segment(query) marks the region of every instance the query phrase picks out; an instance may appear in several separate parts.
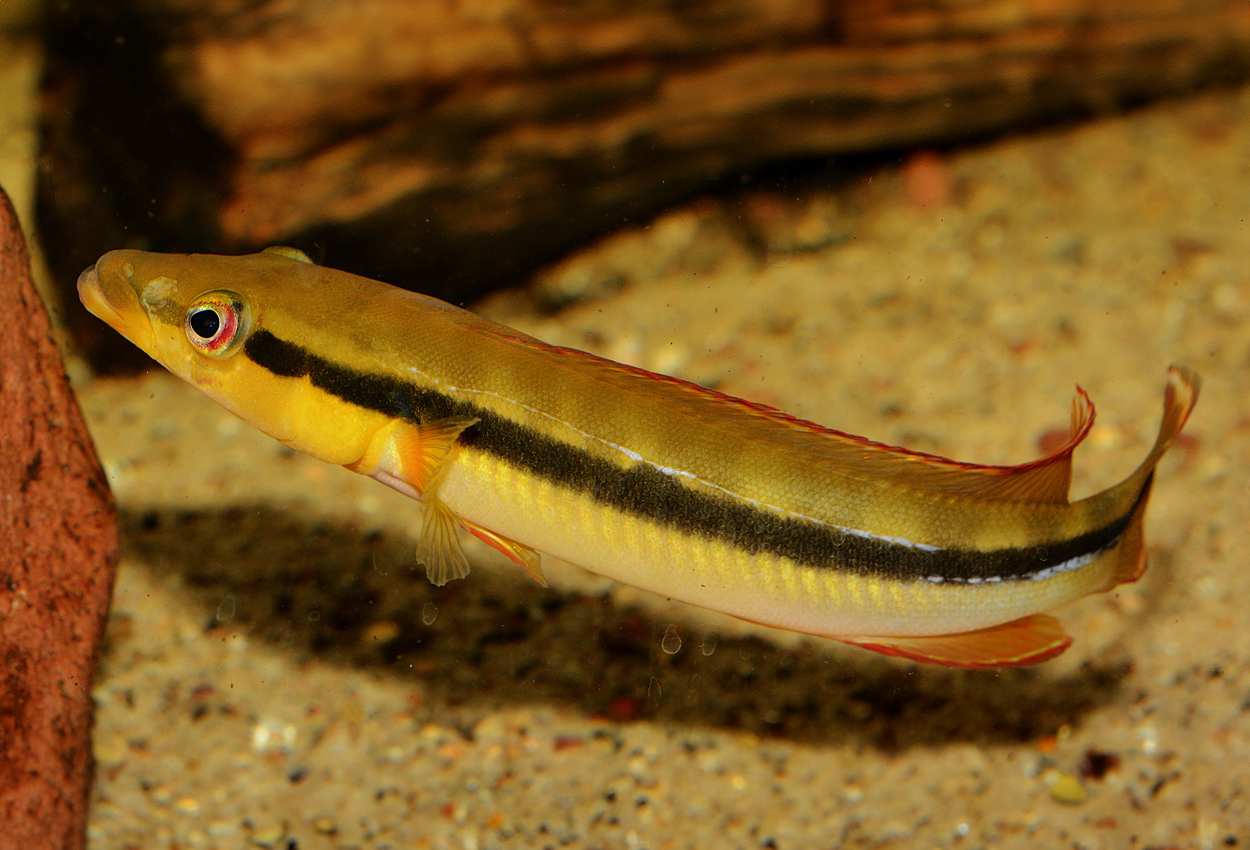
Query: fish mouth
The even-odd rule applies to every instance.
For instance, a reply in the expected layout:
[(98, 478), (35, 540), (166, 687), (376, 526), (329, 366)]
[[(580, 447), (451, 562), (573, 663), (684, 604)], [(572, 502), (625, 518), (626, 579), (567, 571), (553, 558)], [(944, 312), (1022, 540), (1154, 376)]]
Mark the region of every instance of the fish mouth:
[[(105, 293), (97, 263), (82, 272), (77, 281), (77, 290), (81, 301), (87, 310), (144, 351), (153, 356), (155, 340), (154, 334), (146, 314), (138, 307), (138, 299), (129, 288), (121, 288), (120, 294), (132, 296), (127, 300), (134, 302), (132, 309), (126, 309), (127, 305), (123, 305), (121, 309)], [(119, 287), (111, 285), (110, 289), (116, 292)]]
[(88, 311), (111, 326), (119, 329), (124, 322), (124, 318), (108, 301), (101, 288), (95, 265), (93, 265), (81, 273), (77, 281), (77, 289), (80, 299)]

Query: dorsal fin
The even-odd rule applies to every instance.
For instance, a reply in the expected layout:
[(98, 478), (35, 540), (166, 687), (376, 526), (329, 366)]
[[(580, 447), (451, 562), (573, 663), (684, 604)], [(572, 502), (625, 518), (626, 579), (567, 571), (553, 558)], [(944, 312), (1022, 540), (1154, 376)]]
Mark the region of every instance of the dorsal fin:
[(1088, 433), (1094, 421), (1094, 408), (1087, 395), (1078, 387), (1072, 410), (1072, 426), (1069, 440), (1055, 452), (1043, 458), (1020, 465), (1002, 466), (965, 463), (930, 454), (892, 446), (835, 430), (787, 414), (769, 406), (736, 398), (683, 380), (611, 361), (583, 351), (555, 346), (474, 318), (475, 330), (550, 357), (552, 367), (592, 368), (594, 376), (614, 389), (649, 398), (710, 424), (724, 434), (735, 432), (758, 445), (774, 445), (779, 451), (801, 455), (814, 464), (828, 466), (868, 478), (880, 478), (895, 484), (964, 498), (998, 501), (1066, 504), (1071, 474), (1071, 454)]
[(927, 487), (956, 495), (992, 501), (1067, 504), (1072, 472), (1072, 455), (1077, 446), (1086, 438), (1094, 423), (1095, 411), (1093, 404), (1083, 389), (1077, 387), (1072, 406), (1070, 433), (1065, 443), (1051, 454), (1034, 461), (1014, 466), (990, 466), (971, 464), (952, 464), (948, 461), (916, 467), (917, 478)]

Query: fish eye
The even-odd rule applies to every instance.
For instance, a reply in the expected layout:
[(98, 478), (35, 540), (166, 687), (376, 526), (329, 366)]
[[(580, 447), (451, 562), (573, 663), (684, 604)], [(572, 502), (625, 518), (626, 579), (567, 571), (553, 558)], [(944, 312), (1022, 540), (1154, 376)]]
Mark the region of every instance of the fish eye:
[(203, 294), (194, 300), (186, 310), (183, 327), (190, 344), (206, 355), (216, 358), (225, 358), (237, 351), (241, 343), (246, 337), (250, 328), (250, 317), (246, 300), (238, 293), (222, 290)]
[(202, 306), (191, 312), (188, 317), (188, 326), (197, 337), (206, 340), (211, 340), (216, 337), (221, 325), (221, 319), (218, 308), (211, 306)]

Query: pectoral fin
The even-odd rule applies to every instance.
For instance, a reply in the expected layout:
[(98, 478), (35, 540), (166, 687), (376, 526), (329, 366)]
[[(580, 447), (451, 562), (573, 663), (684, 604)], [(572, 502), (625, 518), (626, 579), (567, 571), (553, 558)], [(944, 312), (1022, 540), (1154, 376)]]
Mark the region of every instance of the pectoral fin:
[(449, 469), (456, 442), (464, 431), (479, 421), (475, 418), (457, 418), (415, 426), (405, 422), (393, 435), (393, 445), (400, 462), (400, 477), (418, 492), (423, 500), (434, 495), (439, 485)]
[(363, 457), (347, 468), (369, 475), (419, 501), (422, 507), (422, 526), (416, 556), (426, 567), (428, 579), (438, 587), (469, 574), (469, 566), (459, 541), (457, 527), (464, 522), (438, 498), (438, 490), (454, 460), (456, 444), (462, 433), (478, 421), (474, 418), (459, 418), (418, 425), (397, 419), (380, 430)]
[(460, 543), (457, 528), (461, 521), (438, 497), (438, 488), (451, 466), (456, 442), (464, 430), (477, 422), (476, 418), (447, 420), (415, 427), (396, 435), (396, 448), (402, 460), (403, 477), (419, 491), (423, 509), (421, 537), (418, 542), (417, 559), (425, 565), (429, 582), (440, 587), (452, 580), (467, 577), (470, 568)]
[(975, 631), (946, 635), (918, 637), (840, 638), (843, 642), (884, 654), (955, 667), (974, 668), (1029, 665), (1048, 660), (1063, 652), (1072, 642), (1057, 619), (1048, 615), (1036, 614), (1006, 623)]

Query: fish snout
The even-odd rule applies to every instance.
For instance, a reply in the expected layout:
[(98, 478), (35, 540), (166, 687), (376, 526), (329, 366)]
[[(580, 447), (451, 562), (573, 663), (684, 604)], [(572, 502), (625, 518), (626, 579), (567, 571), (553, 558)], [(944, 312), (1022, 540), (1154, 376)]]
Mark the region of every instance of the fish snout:
[(135, 252), (114, 251), (101, 257), (97, 263), (82, 272), (76, 282), (79, 298), (88, 311), (151, 355), (155, 356), (155, 338), (151, 324), (133, 285), (134, 277), (133, 265), (128, 262), (128, 255)]
[(121, 316), (104, 295), (96, 269), (94, 264), (81, 273), (77, 281), (77, 289), (80, 299), (89, 312), (113, 327), (117, 327), (122, 320)]

